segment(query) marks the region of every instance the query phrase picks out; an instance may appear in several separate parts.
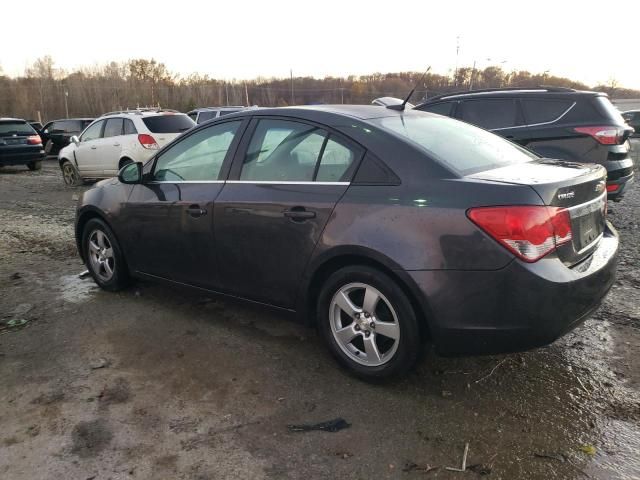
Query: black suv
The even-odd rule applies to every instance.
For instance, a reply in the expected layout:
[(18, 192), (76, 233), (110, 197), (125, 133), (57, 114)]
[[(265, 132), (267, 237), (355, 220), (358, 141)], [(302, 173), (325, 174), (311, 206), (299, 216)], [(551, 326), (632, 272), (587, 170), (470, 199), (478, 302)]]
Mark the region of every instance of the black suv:
[(63, 148), (68, 145), (72, 136), (80, 134), (94, 119), (90, 118), (76, 118), (72, 119), (61, 119), (48, 122), (39, 132), (47, 155), (56, 155)]
[(605, 93), (584, 91), (558, 87), (489, 89), (446, 94), (431, 98), (415, 107), (416, 109), (453, 117), (480, 126), (530, 149), (541, 156), (587, 163), (597, 163), (606, 167), (608, 173), (607, 182), (608, 199), (617, 201), (621, 199), (627, 183), (633, 178), (633, 162), (629, 154), (630, 148), (628, 140), (633, 131), (625, 122), (618, 110), (612, 105)]

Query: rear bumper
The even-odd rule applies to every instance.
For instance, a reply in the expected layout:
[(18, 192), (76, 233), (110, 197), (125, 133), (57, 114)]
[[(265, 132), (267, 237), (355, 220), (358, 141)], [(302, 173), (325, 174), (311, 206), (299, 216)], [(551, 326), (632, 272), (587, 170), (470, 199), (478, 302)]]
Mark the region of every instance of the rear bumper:
[(615, 161), (609, 161), (604, 165), (607, 169), (607, 176), (608, 200), (617, 201), (621, 200), (628, 186), (634, 180), (634, 166), (632, 158), (627, 158), (627, 159)]
[(420, 271), (408, 272), (422, 292), (430, 314), (430, 329), (436, 349), (442, 355), (489, 354), (521, 351), (549, 344), (578, 325), (595, 310), (614, 283), (617, 263), (618, 235), (609, 224), (601, 243), (591, 256), (576, 266), (568, 268), (553, 254), (531, 264), (515, 260), (503, 269), (495, 271)]
[(20, 153), (4, 154), (0, 154), (0, 165), (4, 166), (17, 165), (24, 165), (36, 161), (44, 160), (45, 156), (44, 150), (39, 150), (41, 151)]

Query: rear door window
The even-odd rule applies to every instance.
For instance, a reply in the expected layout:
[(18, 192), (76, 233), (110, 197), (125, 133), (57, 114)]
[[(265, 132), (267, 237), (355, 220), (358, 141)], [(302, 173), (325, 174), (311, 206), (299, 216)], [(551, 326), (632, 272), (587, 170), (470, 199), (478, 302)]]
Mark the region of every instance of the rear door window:
[(359, 156), (361, 152), (357, 152), (354, 148), (346, 144), (339, 139), (332, 136), (327, 140), (318, 169), (315, 180), (322, 182), (340, 182), (349, 180), (347, 177), (351, 167)]
[(532, 99), (521, 99), (521, 103), (523, 108), (526, 123), (530, 125), (542, 123), (553, 122), (566, 112), (575, 103), (567, 100), (554, 100)]
[(439, 103), (431, 105), (427, 105), (423, 107), (420, 107), (420, 110), (426, 111), (432, 113), (448, 116), (452, 116), (453, 107), (455, 102), (442, 102), (444, 103)]
[(488, 129), (507, 128), (517, 125), (517, 108), (516, 101), (512, 99), (483, 99), (481, 100), (467, 100), (462, 102), (461, 107), (462, 110), (461, 119), (469, 123)]
[(137, 134), (137, 130), (132, 120), (128, 119), (124, 119), (124, 135), (126, 135)]
[(195, 124), (186, 114), (162, 114), (158, 115), (145, 117), (142, 120), (151, 133), (181, 133), (192, 128)]
[(104, 131), (103, 137), (106, 138), (111, 137), (118, 136), (122, 135), (123, 129), (123, 118), (113, 118), (107, 120)]

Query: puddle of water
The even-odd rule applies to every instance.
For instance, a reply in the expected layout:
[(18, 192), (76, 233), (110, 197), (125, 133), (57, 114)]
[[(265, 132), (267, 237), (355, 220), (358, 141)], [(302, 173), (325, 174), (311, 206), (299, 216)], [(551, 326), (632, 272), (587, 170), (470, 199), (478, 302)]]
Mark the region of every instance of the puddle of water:
[(78, 274), (73, 275), (68, 275), (60, 277), (61, 298), (66, 302), (77, 304), (83, 303), (89, 300), (95, 292), (99, 289), (91, 277), (79, 278)]

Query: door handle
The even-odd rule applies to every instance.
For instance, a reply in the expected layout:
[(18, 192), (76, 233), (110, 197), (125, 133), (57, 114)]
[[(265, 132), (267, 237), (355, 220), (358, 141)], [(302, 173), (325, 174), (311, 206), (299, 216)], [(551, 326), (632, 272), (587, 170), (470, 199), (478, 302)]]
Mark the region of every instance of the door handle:
[(292, 209), (283, 211), (283, 215), (288, 218), (294, 221), (303, 221), (309, 219), (316, 218), (316, 212), (306, 210), (304, 207), (293, 207)]
[(187, 208), (187, 212), (190, 216), (194, 218), (198, 218), (207, 214), (207, 210), (206, 209), (202, 209), (199, 205), (194, 204), (192, 205), (191, 205)]
[(118, 143), (115, 143), (112, 145), (117, 147), (121, 145)]
[(97, 146), (91, 146), (90, 148), (93, 150), (97, 149)]

